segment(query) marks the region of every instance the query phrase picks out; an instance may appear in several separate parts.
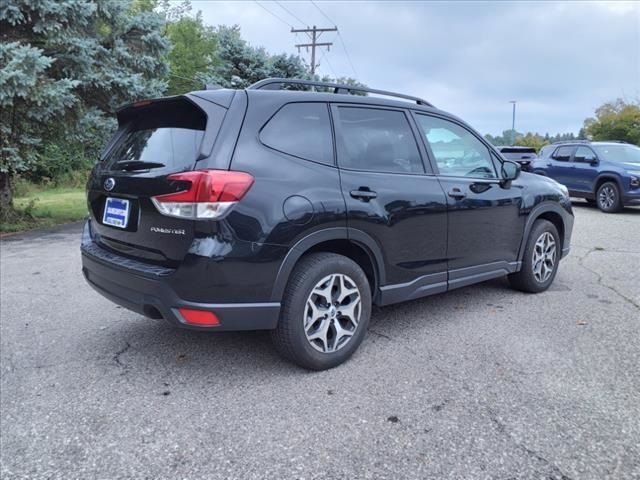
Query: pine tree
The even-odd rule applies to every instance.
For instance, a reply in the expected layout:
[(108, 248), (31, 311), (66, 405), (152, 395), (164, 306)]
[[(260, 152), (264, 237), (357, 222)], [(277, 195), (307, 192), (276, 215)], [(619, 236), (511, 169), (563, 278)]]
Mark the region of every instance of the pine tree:
[(114, 125), (113, 114), (118, 107), (135, 99), (161, 95), (166, 88), (165, 76), (168, 69), (163, 58), (168, 50), (168, 41), (163, 36), (163, 16), (152, 11), (153, 1), (145, 8), (143, 3), (126, 0), (101, 0), (97, 2), (82, 0), (4, 0), (0, 4), (0, 106), (2, 112), (0, 123), (1, 140), (0, 163), (0, 206), (4, 212), (12, 209), (10, 181), (14, 174), (29, 170), (41, 154), (44, 143), (62, 138), (87, 145), (87, 156), (95, 155)]

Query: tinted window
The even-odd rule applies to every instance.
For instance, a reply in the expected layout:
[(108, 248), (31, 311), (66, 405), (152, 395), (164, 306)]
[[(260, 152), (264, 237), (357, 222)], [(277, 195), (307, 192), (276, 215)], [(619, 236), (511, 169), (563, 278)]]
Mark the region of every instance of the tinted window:
[(596, 159), (594, 152), (590, 148), (582, 146), (579, 146), (576, 151), (574, 157), (574, 161), (579, 162), (590, 162)]
[(545, 145), (540, 151), (540, 157), (544, 157), (548, 155), (554, 150), (554, 146), (552, 145)]
[(166, 128), (160, 128), (129, 131), (110, 153), (108, 157), (111, 167), (116, 162), (137, 161), (161, 163), (168, 167), (190, 164), (196, 160), (204, 131), (180, 128)]
[(420, 173), (424, 171), (416, 141), (406, 116), (403, 112), (368, 108), (338, 107), (337, 129), (340, 133), (338, 137), (338, 157), (339, 165), (344, 168), (382, 172), (403, 173)]
[(162, 102), (138, 109), (130, 115), (131, 119), (125, 121), (124, 132), (116, 144), (107, 154), (104, 160), (109, 168), (116, 168), (117, 162), (139, 161), (163, 164), (165, 168), (172, 169), (193, 164), (198, 156), (206, 125), (206, 116), (201, 110), (189, 102), (182, 99), (170, 102)]
[(457, 124), (440, 118), (418, 114), (417, 119), (436, 160), (440, 175), (451, 176), (464, 176), (478, 178), (497, 178), (489, 149), (471, 132)]
[(261, 131), (260, 138), (263, 144), (278, 151), (304, 159), (327, 164), (333, 164), (333, 145), (327, 104), (319, 103), (295, 103), (285, 105), (273, 116)]
[(532, 160), (537, 157), (535, 148), (501, 148), (500, 151), (503, 157), (509, 160)]
[(569, 161), (571, 155), (574, 148), (573, 146), (565, 146), (561, 147), (558, 147), (555, 151), (552, 156), (553, 159), (559, 161)]

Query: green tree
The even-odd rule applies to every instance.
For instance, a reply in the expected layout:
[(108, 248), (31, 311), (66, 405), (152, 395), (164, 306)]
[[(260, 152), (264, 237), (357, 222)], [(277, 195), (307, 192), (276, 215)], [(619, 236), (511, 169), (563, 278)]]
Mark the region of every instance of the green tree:
[(535, 148), (537, 152), (545, 145), (547, 144), (544, 137), (536, 133), (529, 132), (525, 135), (520, 135), (516, 137), (515, 145)]
[(166, 64), (163, 59), (169, 44), (163, 36), (163, 16), (150, 10), (146, 1), (104, 0), (95, 3), (82, 0), (4, 0), (0, 4), (0, 105), (2, 112), (0, 119), (1, 144), (0, 157), (0, 207), (4, 213), (12, 211), (11, 179), (16, 173), (27, 171), (42, 157), (43, 147), (47, 142), (71, 142), (87, 149), (87, 156), (95, 155), (114, 126), (113, 114), (118, 107), (135, 99), (160, 95), (165, 89)]
[(168, 38), (171, 44), (171, 49), (167, 57), (169, 68), (168, 88), (166, 94), (171, 95), (176, 95), (203, 88), (204, 83), (215, 75), (215, 69), (221, 64), (218, 55), (218, 44), (216, 30), (212, 27), (207, 26), (202, 22), (201, 12), (198, 12), (194, 18), (185, 16), (175, 21), (167, 23), (166, 30)]
[(214, 74), (210, 77), (210, 81), (227, 88), (245, 88), (251, 84), (268, 77), (303, 78), (309, 78), (308, 69), (300, 57), (291, 55), (270, 55), (262, 48), (252, 46), (242, 39), (239, 26), (219, 26), (217, 30), (218, 38), (218, 52), (220, 63), (214, 70)]
[(621, 99), (606, 103), (596, 109), (595, 118), (589, 118), (584, 121), (584, 129), (587, 135), (593, 140), (618, 140), (640, 145), (640, 101), (633, 102), (629, 102)]

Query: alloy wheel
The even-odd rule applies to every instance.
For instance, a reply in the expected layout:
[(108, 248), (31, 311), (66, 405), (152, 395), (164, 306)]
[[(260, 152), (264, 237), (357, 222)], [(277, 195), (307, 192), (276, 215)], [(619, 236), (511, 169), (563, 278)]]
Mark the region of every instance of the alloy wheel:
[(612, 208), (615, 202), (616, 193), (611, 185), (606, 185), (601, 188), (598, 196), (598, 200), (601, 208), (608, 210)]
[(303, 321), (304, 332), (308, 341), (313, 348), (322, 353), (333, 353), (344, 347), (350, 340), (356, 332), (361, 313), (361, 295), (356, 283), (348, 276), (344, 274), (333, 274), (325, 277), (318, 282), (312, 290), (307, 300)]
[(556, 261), (557, 248), (556, 247), (556, 242), (553, 236), (550, 232), (545, 232), (536, 240), (533, 252), (533, 274), (537, 282), (542, 283), (546, 282), (553, 273)]

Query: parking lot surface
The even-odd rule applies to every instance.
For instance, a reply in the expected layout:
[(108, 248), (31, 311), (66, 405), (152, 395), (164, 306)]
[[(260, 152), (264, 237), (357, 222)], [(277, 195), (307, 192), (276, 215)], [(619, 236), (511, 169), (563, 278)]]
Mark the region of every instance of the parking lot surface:
[(578, 201), (571, 255), (562, 262), (555, 283), (548, 292), (533, 296), (511, 290), (503, 279), (374, 311), (369, 335), (352, 360), (333, 370), (317, 373), (306, 372), (278, 358), (265, 332), (207, 333), (176, 330), (160, 321), (149, 320), (109, 303), (86, 285), (80, 272), (79, 225), (10, 237), (1, 242), (0, 364), (1, 478), (86, 478), (389, 479), (449, 478), (454, 479), (640, 479), (640, 208), (609, 216)]

